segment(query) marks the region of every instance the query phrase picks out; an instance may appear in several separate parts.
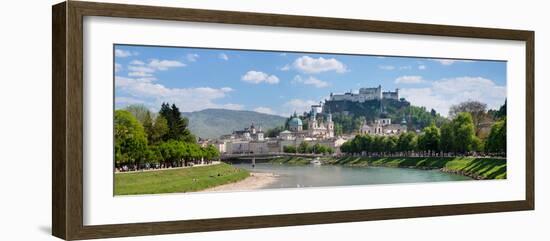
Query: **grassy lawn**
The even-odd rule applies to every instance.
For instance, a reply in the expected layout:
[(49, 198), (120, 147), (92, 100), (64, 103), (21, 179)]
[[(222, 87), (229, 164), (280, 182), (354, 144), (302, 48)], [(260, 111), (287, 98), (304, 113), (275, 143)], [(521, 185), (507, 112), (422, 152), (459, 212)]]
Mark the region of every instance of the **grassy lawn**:
[(150, 194), (184, 192), (190, 192), (203, 190), (212, 187), (243, 180), (249, 176), (249, 171), (237, 168), (224, 163), (216, 165), (164, 170), (126, 173), (115, 173), (115, 195)]
[(344, 158), (334, 159), (328, 162), (328, 164), (339, 165), (366, 166), (406, 167), (422, 168), (429, 169), (442, 169), (445, 171), (459, 173), (465, 175), (479, 177), (485, 179), (506, 179), (506, 159), (481, 158), (469, 157), (382, 157), (378, 158), (360, 157), (342, 157)]

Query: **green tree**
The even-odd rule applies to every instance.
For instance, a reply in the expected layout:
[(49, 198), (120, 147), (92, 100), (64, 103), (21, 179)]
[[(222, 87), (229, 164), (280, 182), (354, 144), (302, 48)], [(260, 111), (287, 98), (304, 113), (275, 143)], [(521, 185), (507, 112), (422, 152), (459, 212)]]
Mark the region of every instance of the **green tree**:
[(335, 136), (339, 136), (343, 134), (343, 129), (341, 124), (339, 123), (335, 123), (334, 126), (334, 134)]
[(456, 119), (460, 113), (465, 113), (463, 112), (470, 113), (475, 132), (477, 135), (481, 128), (480, 128), (483, 123), (489, 121), (489, 116), (487, 112), (487, 105), (481, 102), (469, 100), (458, 104), (459, 105), (454, 105), (450, 107), (449, 115), (451, 118)]
[(333, 120), (335, 124), (335, 130), (337, 127), (338, 131), (337, 129), (338, 134), (351, 133), (359, 129), (361, 124), (362, 124), (362, 119), (358, 119), (361, 117), (354, 117), (354, 116), (341, 113), (337, 113), (333, 115)]
[(296, 147), (292, 146), (284, 146), (283, 148), (283, 152), (286, 153), (296, 153), (297, 151)]
[(353, 153), (351, 145), (351, 141), (347, 141), (343, 143), (340, 147), (340, 151), (344, 153), (350, 154)]
[(392, 153), (396, 151), (397, 149), (398, 142), (399, 140), (397, 136), (389, 136), (384, 139), (384, 151)]
[(478, 152), (483, 152), (485, 148), (484, 145), (485, 144), (483, 140), (480, 138), (476, 136), (474, 136), (472, 142), (472, 150)]
[(495, 122), (491, 128), (491, 130), (486, 142), (485, 146), (485, 150), (488, 152), (493, 153), (501, 153), (505, 154), (507, 149), (506, 138), (507, 138), (506, 129), (506, 125), (507, 120), (505, 116), (502, 120)]
[(363, 144), (363, 140), (361, 135), (356, 135), (351, 141), (350, 149), (351, 153), (359, 153), (363, 151), (363, 147), (362, 149)]
[(150, 138), (153, 127), (153, 121), (151, 115), (152, 114), (148, 111), (146, 112), (145, 113), (143, 119), (141, 122), (148, 137), (149, 142), (150, 142)]
[(301, 153), (307, 153), (311, 150), (309, 144), (306, 142), (304, 141), (300, 143), (298, 147), (298, 152)]
[(384, 141), (384, 137), (382, 136), (375, 136), (372, 143), (371, 147), (372, 151), (377, 152), (383, 152), (384, 150), (385, 145)]
[(455, 147), (457, 152), (461, 153), (465, 153), (473, 150), (473, 145), (475, 134), (475, 129), (472, 117), (470, 113), (466, 112), (461, 112), (453, 119), (452, 123), (454, 135), (454, 141)]
[(147, 156), (147, 138), (143, 127), (140, 123), (130, 112), (123, 110), (116, 110), (114, 118), (115, 140), (115, 163), (119, 165), (122, 164), (140, 164)]
[(131, 113), (140, 123), (144, 124), (146, 118), (148, 114), (150, 119), (151, 118), (149, 109), (142, 104), (132, 104), (134, 105), (130, 105), (123, 109)]
[(398, 143), (397, 147), (399, 151), (405, 152), (409, 152), (415, 150), (416, 148), (417, 143), (416, 136), (413, 132), (404, 132), (399, 135)]
[(266, 133), (266, 137), (270, 137), (272, 138), (277, 137), (280, 133), (281, 132), (285, 130), (284, 126), (278, 126), (267, 130)]
[(362, 151), (369, 152), (373, 152), (374, 141), (374, 137), (370, 135), (366, 134), (367, 135), (361, 135), (357, 137), (355, 137), (359, 139), (358, 152), (364, 152)]
[(159, 113), (162, 116), (166, 119), (169, 128), (168, 132), (163, 139), (166, 140), (170, 139), (183, 141), (186, 142), (195, 143), (196, 139), (187, 128), (188, 124), (188, 118), (182, 117), (178, 107), (173, 103), (171, 107), (168, 103), (162, 103)]
[(327, 152), (327, 150), (325, 146), (320, 144), (321, 143), (318, 143), (314, 144), (312, 148), (312, 152), (314, 152), (316, 154), (323, 154)]
[(507, 100), (505, 100), (505, 103), (497, 110), (489, 110), (488, 113), (496, 120), (500, 120), (506, 117), (507, 107)]
[(431, 124), (431, 125), (423, 129), (423, 134), (418, 137), (418, 148), (421, 150), (426, 151), (437, 152), (440, 150), (440, 146), (441, 136), (440, 129), (436, 127), (434, 123)]
[(204, 149), (205, 157), (207, 161), (211, 161), (216, 159), (219, 158), (220, 154), (218, 150), (215, 146), (210, 144)]
[(158, 147), (156, 146), (149, 146), (147, 149), (147, 151), (146, 162), (152, 164), (157, 164), (163, 162), (164, 160), (160, 151)]
[(150, 129), (148, 132), (149, 143), (158, 143), (162, 141), (164, 136), (168, 135), (169, 129), (168, 123), (167, 121), (162, 115), (158, 115), (155, 120)]
[(454, 138), (455, 139), (453, 128), (451, 123), (449, 122), (450, 123), (445, 123), (441, 126), (440, 133), (441, 131), (440, 146), (441, 150), (445, 152), (454, 152), (455, 150)]

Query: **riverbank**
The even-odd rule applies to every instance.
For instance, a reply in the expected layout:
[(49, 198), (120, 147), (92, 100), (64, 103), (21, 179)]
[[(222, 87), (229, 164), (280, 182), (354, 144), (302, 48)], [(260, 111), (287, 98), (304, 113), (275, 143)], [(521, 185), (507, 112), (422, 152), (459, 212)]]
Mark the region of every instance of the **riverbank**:
[(470, 177), (476, 179), (506, 179), (506, 159), (467, 157), (342, 157), (335, 159), (324, 159), (322, 163), (333, 165), (364, 166), (372, 166), (393, 167), (406, 168), (429, 169), (438, 169), (443, 172), (452, 173)]
[(269, 160), (269, 163), (274, 164), (294, 165), (308, 165), (313, 159), (314, 158), (304, 157), (280, 157), (276, 158)]
[(277, 180), (277, 175), (270, 173), (266, 173), (254, 172), (249, 174), (251, 175), (243, 180), (232, 183), (222, 185), (202, 190), (202, 192), (210, 192), (231, 191), (239, 191), (252, 190), (261, 189), (273, 183)]
[(224, 163), (212, 165), (173, 169), (168, 169), (146, 172), (137, 172), (115, 173), (115, 185), (114, 189), (115, 195), (155, 194), (162, 193), (191, 192), (199, 191), (218, 186), (230, 183), (234, 183), (239, 181), (244, 180), (250, 176), (250, 172), (246, 170), (233, 167)]
[[(321, 157), (320, 160), (325, 165), (363, 166), (395, 167), (400, 168), (433, 169), (438, 169), (443, 172), (457, 174), (470, 177), (476, 179), (506, 179), (506, 159), (492, 158), (462, 157), (360, 157), (348, 156), (339, 158), (327, 157)], [(296, 165), (309, 165), (313, 159), (301, 157), (280, 157), (268, 161), (273, 164)]]

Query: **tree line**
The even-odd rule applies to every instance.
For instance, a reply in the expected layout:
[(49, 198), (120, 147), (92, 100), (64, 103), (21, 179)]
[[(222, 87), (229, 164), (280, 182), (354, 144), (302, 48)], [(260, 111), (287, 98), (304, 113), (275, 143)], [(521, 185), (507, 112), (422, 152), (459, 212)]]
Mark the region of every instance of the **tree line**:
[(286, 153), (291, 153), (318, 154), (332, 154), (334, 153), (334, 149), (330, 147), (317, 143), (313, 145), (311, 145), (307, 142), (303, 141), (297, 147), (295, 146), (284, 146), (283, 148), (283, 152)]
[(143, 105), (131, 105), (123, 109), (115, 111), (114, 118), (115, 152), (115, 167), (124, 170), (133, 170), (145, 168), (156, 168), (186, 166), (192, 163), (195, 164), (202, 162), (208, 163), (220, 156), (219, 152), (214, 146), (210, 145), (206, 147), (202, 147), (196, 143), (196, 138), (188, 129), (188, 120), (180, 115), (181, 113), (175, 104), (162, 103), (160, 110), (155, 116)]
[(476, 135), (476, 130), (473, 118), (471, 114), (467, 112), (460, 112), (450, 121), (442, 124), (441, 127), (437, 127), (433, 122), (428, 126), (424, 128), (420, 134), (413, 132), (406, 132), (402, 133), (398, 136), (387, 136), (357, 135), (351, 140), (344, 143), (340, 148), (343, 153), (350, 154), (383, 155), (401, 155), (405, 156), (416, 155), (441, 156), (442, 155), (469, 155), (474, 153), (501, 156), (505, 156), (506, 150), (506, 117), (504, 117), (492, 125), (489, 136), (485, 141)]

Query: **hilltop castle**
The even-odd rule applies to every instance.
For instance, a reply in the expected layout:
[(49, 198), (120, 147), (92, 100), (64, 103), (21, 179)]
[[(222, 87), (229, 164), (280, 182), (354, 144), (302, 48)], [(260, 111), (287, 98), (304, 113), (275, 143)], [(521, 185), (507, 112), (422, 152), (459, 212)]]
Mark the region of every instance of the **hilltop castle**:
[(378, 87), (370, 88), (360, 88), (358, 93), (347, 92), (343, 94), (336, 94), (330, 93), (330, 101), (342, 101), (363, 102), (373, 100), (391, 99), (400, 100), (399, 89), (395, 89), (395, 92), (387, 91), (383, 92), (380, 84)]

